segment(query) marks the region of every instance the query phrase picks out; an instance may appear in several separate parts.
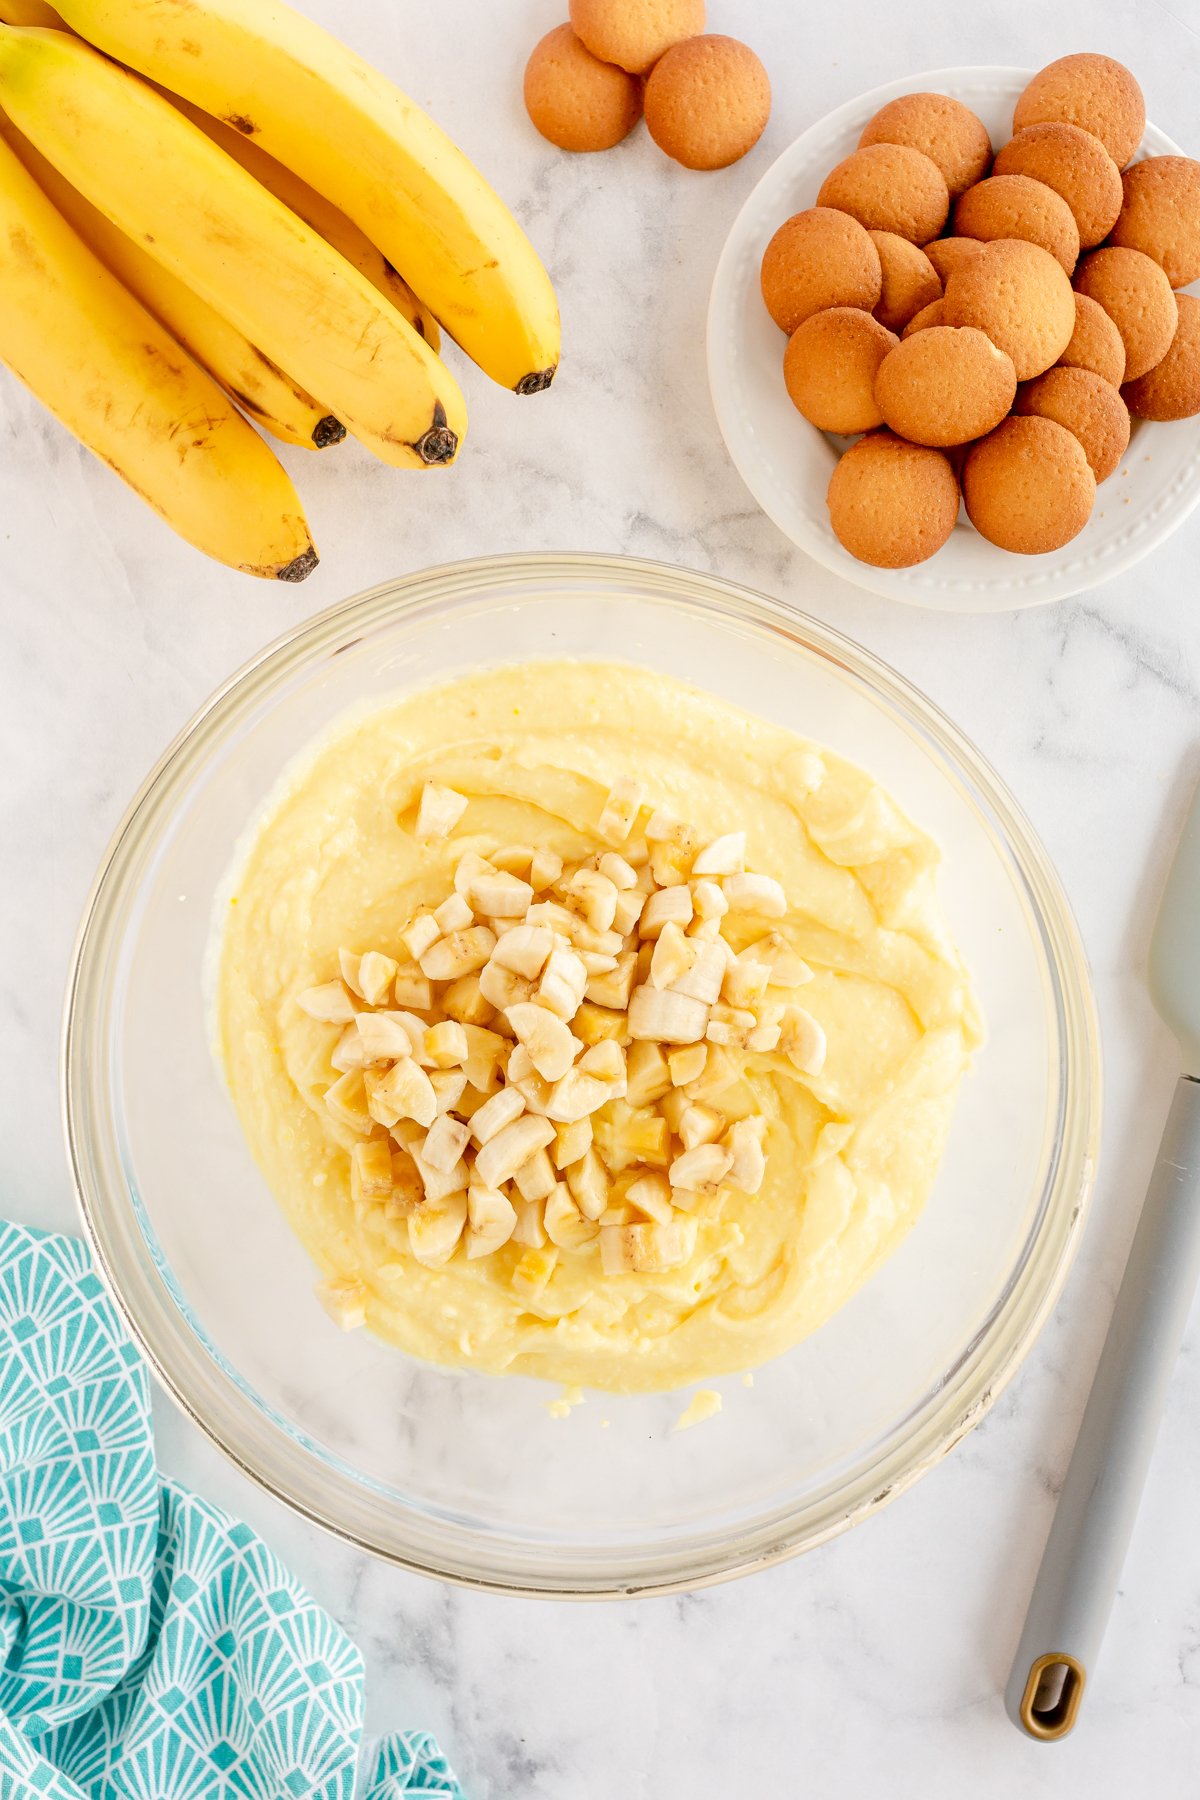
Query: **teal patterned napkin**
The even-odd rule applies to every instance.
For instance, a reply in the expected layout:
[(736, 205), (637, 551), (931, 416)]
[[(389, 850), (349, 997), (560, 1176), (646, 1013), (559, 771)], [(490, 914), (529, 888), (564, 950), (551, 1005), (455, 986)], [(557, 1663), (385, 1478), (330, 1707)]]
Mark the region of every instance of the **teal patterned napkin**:
[(79, 1241), (0, 1222), (0, 1800), (354, 1800), (391, 1800), (417, 1795), (463, 1800), (462, 1791), (429, 1733), (395, 1734), (362, 1754), (363, 1666), (359, 1650), (303, 1590), (250, 1528), (158, 1475), (154, 1458), (148, 1377)]

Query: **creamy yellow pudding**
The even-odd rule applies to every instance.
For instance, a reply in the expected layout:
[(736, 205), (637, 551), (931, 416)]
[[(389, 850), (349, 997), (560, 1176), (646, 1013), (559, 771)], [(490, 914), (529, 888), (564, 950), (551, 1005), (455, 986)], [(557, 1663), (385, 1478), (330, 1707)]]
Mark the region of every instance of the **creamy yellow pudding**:
[[(938, 1168), (958, 1084), (981, 1033), (971, 982), (948, 931), (937, 893), (938, 850), (868, 774), (797, 736), (664, 675), (618, 663), (545, 661), (495, 668), (401, 700), (325, 738), (272, 805), (232, 883), (222, 917), (216, 1019), (229, 1088), (252, 1151), (341, 1314), (421, 1359), (622, 1392), (665, 1389), (761, 1364), (827, 1320), (896, 1247), (918, 1217)], [(587, 962), (587, 997), (564, 1006), (575, 1088), (561, 1107), (559, 1039), (533, 1009), (551, 1004), (549, 970)], [(498, 1153), (509, 1111), (496, 1091), (520, 1076), (522, 1126), (536, 1146), (516, 1177)], [(719, 996), (686, 999), (717, 950)], [(475, 1111), (494, 1133), (486, 1144), (471, 1137)], [(391, 1033), (395, 1063), (369, 1060)], [(538, 963), (543, 938), (558, 960)]]

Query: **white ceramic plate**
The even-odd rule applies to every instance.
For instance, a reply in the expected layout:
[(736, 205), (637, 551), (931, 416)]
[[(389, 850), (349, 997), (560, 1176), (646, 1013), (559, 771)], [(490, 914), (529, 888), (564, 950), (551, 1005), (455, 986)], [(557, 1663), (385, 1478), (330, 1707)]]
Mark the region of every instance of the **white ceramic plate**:
[[(1011, 135), (1012, 108), (1032, 71), (977, 66), (920, 73), (877, 88), (833, 111), (798, 138), (766, 172), (739, 213), (719, 260), (710, 301), (707, 350), (710, 385), (718, 423), (733, 462), (760, 506), (784, 533), (818, 562), (862, 588), (912, 604), (947, 610), (1002, 611), (1057, 600), (1097, 585), (1128, 569), (1174, 531), (1200, 499), (1200, 418), (1166, 424), (1135, 423), (1131, 444), (1119, 471), (1099, 488), (1093, 517), (1082, 534), (1058, 551), (1035, 557), (1010, 556), (985, 542), (962, 516), (946, 546), (930, 561), (907, 570), (880, 570), (849, 557), (829, 528), (825, 496), (837, 452), (833, 441), (802, 420), (787, 396), (782, 377), (784, 338), (765, 311), (758, 282), (762, 254), (774, 230), (792, 213), (813, 205), (825, 174), (856, 147), (864, 125), (883, 104), (907, 92), (938, 91), (956, 96), (980, 115), (998, 149)], [(1139, 154), (1184, 154), (1164, 133), (1148, 125)]]

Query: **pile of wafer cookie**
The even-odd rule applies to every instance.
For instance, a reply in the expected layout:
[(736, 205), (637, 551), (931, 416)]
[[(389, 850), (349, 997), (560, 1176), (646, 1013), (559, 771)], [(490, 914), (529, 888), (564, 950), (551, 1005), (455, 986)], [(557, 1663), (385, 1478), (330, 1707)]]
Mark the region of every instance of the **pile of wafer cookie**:
[(1031, 556), (1058, 549), (1085, 528), (1100, 484), (1114, 474), (1129, 443), (1132, 417), (1172, 421), (1200, 413), (1200, 298), (1175, 291), (1200, 277), (1200, 162), (1172, 155), (1132, 162), (1145, 130), (1145, 106), (1138, 82), (1126, 68), (1103, 55), (1077, 54), (1055, 61), (1032, 78), (1015, 104), (1012, 139), (995, 155), (986, 128), (969, 108), (945, 94), (916, 93), (893, 100), (870, 119), (855, 150), (827, 175), (812, 206), (781, 223), (762, 256), (761, 283), (766, 308), (788, 338), (782, 366), (787, 390), (798, 411), (822, 432), (857, 439), (838, 459), (827, 494), (831, 526), (843, 546), (860, 561), (892, 569), (931, 558), (948, 539), (963, 505), (974, 528), (998, 548)]

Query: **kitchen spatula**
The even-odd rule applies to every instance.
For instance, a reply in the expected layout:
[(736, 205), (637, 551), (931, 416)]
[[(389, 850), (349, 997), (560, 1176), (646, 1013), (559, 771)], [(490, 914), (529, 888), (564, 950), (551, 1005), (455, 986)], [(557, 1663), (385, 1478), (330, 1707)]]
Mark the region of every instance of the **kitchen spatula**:
[(1200, 1274), (1200, 787), (1194, 795), (1158, 914), (1150, 952), (1149, 985), (1156, 1007), (1179, 1041), (1182, 1068), (1109, 1329), (1043, 1557), (1006, 1694), (1008, 1714), (1023, 1731), (1044, 1742), (1063, 1738), (1074, 1724), (1112, 1606), (1168, 1389)]

